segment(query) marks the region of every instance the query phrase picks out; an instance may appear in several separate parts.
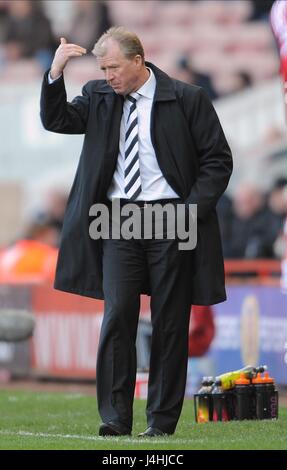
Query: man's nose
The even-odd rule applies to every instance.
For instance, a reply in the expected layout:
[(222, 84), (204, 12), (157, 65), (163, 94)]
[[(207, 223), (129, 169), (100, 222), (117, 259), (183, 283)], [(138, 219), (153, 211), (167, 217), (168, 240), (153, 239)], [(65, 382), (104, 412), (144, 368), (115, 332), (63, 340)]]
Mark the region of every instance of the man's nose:
[(106, 80), (107, 82), (111, 81), (114, 77), (114, 75), (113, 71), (109, 70), (106, 70)]

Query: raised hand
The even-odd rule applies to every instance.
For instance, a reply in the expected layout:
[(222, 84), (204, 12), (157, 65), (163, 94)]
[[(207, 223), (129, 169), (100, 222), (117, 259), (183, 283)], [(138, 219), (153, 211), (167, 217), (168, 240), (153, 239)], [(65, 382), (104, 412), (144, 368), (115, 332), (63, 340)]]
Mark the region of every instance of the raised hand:
[(60, 41), (60, 45), (56, 51), (51, 67), (50, 75), (52, 79), (54, 79), (61, 75), (66, 65), (71, 57), (78, 57), (83, 56), (87, 52), (85, 48), (75, 44), (71, 44), (67, 43), (66, 39), (62, 37)]

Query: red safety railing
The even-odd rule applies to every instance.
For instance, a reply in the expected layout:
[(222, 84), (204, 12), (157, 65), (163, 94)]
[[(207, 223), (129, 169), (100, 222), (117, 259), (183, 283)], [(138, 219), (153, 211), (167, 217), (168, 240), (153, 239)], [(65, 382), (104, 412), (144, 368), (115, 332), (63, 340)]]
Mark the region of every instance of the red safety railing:
[(243, 280), (248, 282), (253, 281), (267, 282), (273, 284), (278, 284), (280, 279), (281, 271), (281, 261), (272, 259), (252, 259), (248, 260), (242, 259), (229, 259), (225, 261), (225, 273), (227, 282), (237, 283), (243, 281)]

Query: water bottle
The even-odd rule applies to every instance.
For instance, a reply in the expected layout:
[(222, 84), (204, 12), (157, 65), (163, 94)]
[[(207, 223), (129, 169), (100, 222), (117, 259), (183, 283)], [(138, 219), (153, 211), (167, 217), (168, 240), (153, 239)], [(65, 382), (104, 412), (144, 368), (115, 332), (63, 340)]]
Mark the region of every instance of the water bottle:
[(211, 393), (212, 387), (214, 383), (214, 379), (211, 377), (203, 377), (202, 381), (202, 385), (198, 393), (194, 395), (194, 399), (195, 415), (196, 422), (200, 423), (204, 423), (212, 420), (212, 400)]
[(267, 396), (270, 418), (271, 419), (278, 419), (279, 402), (278, 391), (275, 386), (275, 380), (269, 376), (268, 372), (265, 372), (263, 378), (263, 379), (266, 384), (267, 392)]
[(244, 373), (241, 373), (239, 379), (235, 380), (234, 387), (234, 399), (235, 415), (235, 419), (239, 420), (252, 419), (252, 397), (253, 387), (251, 384), (250, 380), (245, 377)]
[(231, 396), (229, 392), (224, 391), (222, 387), (222, 383), (220, 378), (216, 377), (215, 383), (212, 391), (213, 407), (213, 412), (212, 421), (229, 421), (231, 418), (229, 410), (229, 405)]
[(253, 386), (255, 391), (256, 409), (256, 418), (261, 420), (264, 419), (278, 419), (278, 392), (275, 387), (275, 383), (273, 378), (269, 377), (268, 372), (264, 372), (264, 377), (258, 374), (256, 378), (252, 379)]

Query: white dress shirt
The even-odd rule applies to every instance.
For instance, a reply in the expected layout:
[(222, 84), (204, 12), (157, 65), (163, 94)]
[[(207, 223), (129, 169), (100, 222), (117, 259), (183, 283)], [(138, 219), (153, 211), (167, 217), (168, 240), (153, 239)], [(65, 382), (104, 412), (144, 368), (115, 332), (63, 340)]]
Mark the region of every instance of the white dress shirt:
[[(151, 139), (150, 124), (151, 126), (151, 113), (156, 84), (156, 79), (152, 70), (148, 68), (150, 75), (148, 79), (137, 92), (140, 96), (137, 101), (138, 123), (139, 155), (139, 161), (142, 191), (135, 200), (148, 201), (163, 199), (179, 198), (179, 196), (170, 186), (164, 177), (159, 167)], [(120, 134), (119, 151), (116, 168), (113, 177), (112, 181), (107, 193), (108, 199), (122, 198), (126, 199), (127, 196), (124, 190), (125, 185), (124, 180), (125, 141), (126, 125), (129, 113), (130, 102), (125, 100), (123, 108), (123, 113), (120, 128)], [(52, 79), (49, 73), (48, 78), (49, 83), (53, 83), (56, 79)]]
[[(164, 177), (159, 167), (151, 139), (150, 127), (151, 121), (151, 112), (156, 85), (156, 79), (152, 70), (148, 68), (150, 75), (148, 79), (137, 92), (140, 96), (137, 101), (138, 123), (139, 153), (139, 159), (141, 182), (142, 191), (135, 200), (148, 201), (162, 199), (179, 198), (178, 194), (173, 190)], [(108, 199), (121, 198), (128, 199), (124, 189), (124, 174), (125, 144), (126, 124), (129, 112), (130, 104), (126, 99), (123, 108), (123, 113), (121, 121), (119, 149), (117, 164), (110, 187), (107, 194)]]

